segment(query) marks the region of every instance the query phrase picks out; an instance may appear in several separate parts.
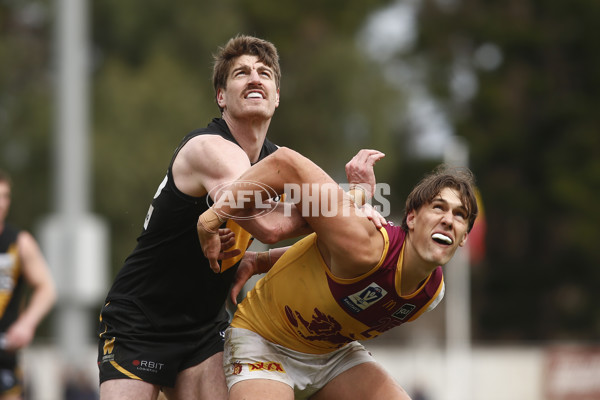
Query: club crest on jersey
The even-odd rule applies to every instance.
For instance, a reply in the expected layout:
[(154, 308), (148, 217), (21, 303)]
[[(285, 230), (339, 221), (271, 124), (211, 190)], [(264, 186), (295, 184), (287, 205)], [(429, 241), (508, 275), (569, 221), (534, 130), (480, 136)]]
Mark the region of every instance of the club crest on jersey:
[(383, 298), (388, 292), (374, 282), (368, 286), (361, 290), (342, 299), (343, 304), (352, 312), (357, 313), (364, 310), (377, 302)]
[(404, 320), (416, 307), (416, 306), (412, 304), (407, 303), (402, 305), (399, 309), (392, 314), (393, 317), (400, 320)]
[(241, 374), (242, 370), (242, 364), (238, 362), (235, 362), (232, 364), (233, 368), (233, 374), (237, 375)]

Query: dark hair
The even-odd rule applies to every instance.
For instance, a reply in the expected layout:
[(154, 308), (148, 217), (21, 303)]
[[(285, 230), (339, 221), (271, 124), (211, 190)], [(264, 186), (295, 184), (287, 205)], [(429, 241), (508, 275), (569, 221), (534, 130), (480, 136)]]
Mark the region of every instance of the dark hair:
[[(279, 62), (279, 56), (276, 48), (272, 43), (262, 39), (250, 36), (242, 35), (238, 35), (229, 40), (225, 46), (220, 48), (218, 53), (214, 56), (213, 75), (212, 79), (216, 97), (218, 89), (226, 88), (227, 78), (233, 63), (237, 58), (243, 55), (252, 55), (258, 57), (258, 60), (274, 70), (276, 86), (279, 90), (280, 85), (281, 73)], [(219, 107), (222, 113), (223, 108)]]
[(475, 191), (474, 174), (467, 168), (451, 167), (447, 165), (443, 164), (436, 168), (433, 172), (423, 178), (413, 189), (406, 200), (404, 215), (402, 222), (402, 228), (408, 232), (407, 217), (411, 211), (420, 209), (423, 206), (430, 203), (443, 189), (448, 188), (454, 189), (459, 193), (461, 201), (467, 210), (468, 233), (472, 228), (478, 213), (478, 209)]

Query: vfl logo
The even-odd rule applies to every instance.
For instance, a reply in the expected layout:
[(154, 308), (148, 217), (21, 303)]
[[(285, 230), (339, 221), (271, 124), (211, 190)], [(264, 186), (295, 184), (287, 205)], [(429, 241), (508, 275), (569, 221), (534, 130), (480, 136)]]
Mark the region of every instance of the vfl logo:
[(406, 303), (399, 309), (392, 314), (393, 317), (400, 320), (404, 320), (416, 307), (415, 305)]
[(360, 291), (344, 298), (342, 301), (352, 312), (357, 313), (364, 310), (377, 302), (383, 298), (388, 292), (374, 282), (368, 286)]
[(286, 373), (286, 372), (281, 364), (277, 362), (259, 362), (255, 363), (248, 363), (249, 370), (250, 372), (254, 371), (258, 371), (262, 370), (267, 371), (273, 371), (277, 372)]

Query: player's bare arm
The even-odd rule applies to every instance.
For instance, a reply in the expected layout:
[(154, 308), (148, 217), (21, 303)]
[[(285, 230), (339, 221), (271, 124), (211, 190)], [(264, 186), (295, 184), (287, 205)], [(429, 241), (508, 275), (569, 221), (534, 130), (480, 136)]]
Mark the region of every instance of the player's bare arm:
[(246, 252), (235, 274), (230, 294), (230, 298), (233, 304), (237, 306), (237, 299), (238, 295), (247, 281), (254, 275), (268, 272), (271, 268), (290, 246), (285, 247), (281, 247), (262, 252), (254, 252), (250, 251)]
[(250, 167), (250, 162), (245, 152), (237, 145), (217, 135), (198, 135), (185, 144), (179, 152), (173, 164), (173, 172), (175, 183), (182, 192), (191, 196), (200, 197), (208, 193), (214, 195), (211, 191), (220, 185), (226, 184), (236, 179), (246, 170)]
[[(280, 149), (255, 165), (240, 177), (240, 181), (257, 181), (268, 185), (278, 193), (283, 194), (286, 184), (312, 183), (321, 190), (317, 197), (320, 204), (321, 196), (326, 196), (329, 202), (328, 209), (338, 211), (328, 218), (320, 218), (320, 215), (303, 215), (307, 222), (318, 235), (323, 256), (334, 274), (343, 278), (351, 278), (366, 272), (379, 261), (383, 248), (383, 239), (375, 226), (366, 218), (358, 214), (356, 206), (347, 194), (318, 166), (295, 151), (285, 148)], [(222, 213), (228, 215), (236, 215), (240, 213), (239, 209), (234, 210), (222, 202), (218, 202), (213, 210), (209, 210), (207, 215)], [(227, 189), (233, 192), (245, 189), (243, 184)], [(302, 202), (312, 198), (302, 196), (297, 206), (302, 210)], [(211, 229), (210, 225), (215, 223), (213, 218), (213, 222), (207, 221), (205, 228)]]
[(283, 240), (305, 235), (313, 232), (312, 228), (301, 215), (296, 207), (291, 207), (288, 214), (285, 213), (283, 203), (273, 203), (272, 205), (275, 209), (267, 214), (257, 219), (248, 219), (235, 221), (263, 243), (268, 244), (273, 244)]
[[(356, 203), (361, 203), (370, 198), (374, 192), (376, 181), (374, 171), (374, 167), (375, 163), (384, 157), (384, 154), (376, 150), (362, 149), (346, 164), (345, 168), (348, 182), (351, 186), (349, 193)], [(235, 275), (230, 295), (233, 304), (237, 304), (237, 297), (244, 285), (250, 277), (256, 274), (267, 272), (271, 267), (287, 248), (276, 248), (263, 253), (248, 252), (245, 254)], [(369, 203), (365, 203), (360, 210), (378, 229), (388, 223)], [(297, 207), (285, 207), (289, 212), (300, 214)], [(279, 223), (279, 221), (291, 221), (289, 218), (283, 219), (276, 215), (274, 223)], [(306, 234), (312, 231), (309, 225), (306, 223)], [(282, 212), (284, 207), (280, 207), (273, 212)]]
[[(239, 146), (217, 135), (201, 135), (192, 139), (182, 148), (177, 156), (173, 165), (173, 172), (176, 185), (182, 192), (192, 196), (199, 197), (209, 193), (215, 202), (222, 193), (216, 189), (225, 186), (236, 179), (251, 166), (248, 156)], [(243, 228), (252, 233), (254, 237), (265, 243), (274, 243), (278, 241), (310, 232), (310, 230), (300, 216), (295, 212), (290, 216), (284, 217), (282, 210), (276, 210), (272, 213), (268, 213), (264, 218), (237, 221)], [(273, 207), (278, 206), (273, 202)]]
[[(282, 190), (282, 186), (288, 183), (300, 184), (305, 183), (316, 184), (320, 191), (318, 202), (323, 205), (327, 199), (327, 209), (337, 211), (332, 215), (322, 219), (323, 208), (316, 215), (307, 214), (303, 216), (318, 236), (319, 247), (326, 262), (334, 275), (344, 278), (352, 278), (367, 272), (379, 262), (383, 249), (383, 238), (373, 223), (359, 213), (356, 205), (337, 183), (319, 167), (307, 158), (292, 150), (283, 148), (262, 161), (265, 165), (261, 166), (271, 175), (264, 176), (262, 181), (268, 184), (272, 183), (275, 190)], [(243, 175), (252, 178), (253, 174), (259, 175), (261, 171), (254, 168)], [(303, 209), (302, 203), (308, 200), (303, 197), (297, 205), (298, 209)]]
[(10, 349), (17, 349), (25, 347), (32, 341), (37, 327), (50, 310), (54, 304), (56, 299), (56, 293), (53, 280), (46, 262), (37, 243), (31, 234), (23, 230), (19, 235), (17, 242), (20, 256), (22, 260), (23, 275), (28, 284), (32, 289), (32, 294), (27, 306), (20, 315), (18, 319), (9, 328), (6, 333), (6, 346)]

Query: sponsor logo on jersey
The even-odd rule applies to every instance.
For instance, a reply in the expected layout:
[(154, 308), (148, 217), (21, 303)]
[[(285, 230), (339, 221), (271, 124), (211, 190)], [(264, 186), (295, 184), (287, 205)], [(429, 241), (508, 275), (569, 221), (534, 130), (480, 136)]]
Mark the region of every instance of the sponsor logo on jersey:
[(286, 372), (281, 364), (277, 362), (271, 362), (273, 361), (269, 362), (266, 362), (248, 363), (248, 367), (250, 372), (255, 371), (262, 371), (260, 370), (268, 371), (272, 371), (285, 373)]
[(164, 366), (165, 364), (154, 361), (144, 360), (137, 360), (137, 359), (132, 361), (132, 363), (137, 369), (138, 370), (156, 373), (161, 370)]
[(370, 284), (370, 285), (363, 289), (342, 299), (343, 304), (354, 313), (357, 313), (366, 309), (380, 300), (387, 294), (387, 291), (378, 285), (374, 282)]
[(103, 353), (102, 362), (109, 362), (113, 360), (114, 360), (114, 346), (115, 338), (109, 338), (111, 339), (106, 339), (103, 346)]
[(396, 311), (392, 314), (393, 317), (400, 320), (404, 320), (416, 307), (416, 306), (412, 304), (406, 303)]

